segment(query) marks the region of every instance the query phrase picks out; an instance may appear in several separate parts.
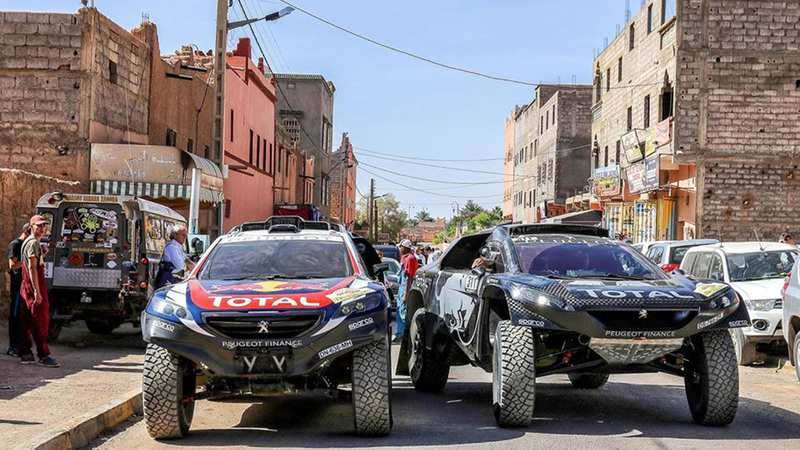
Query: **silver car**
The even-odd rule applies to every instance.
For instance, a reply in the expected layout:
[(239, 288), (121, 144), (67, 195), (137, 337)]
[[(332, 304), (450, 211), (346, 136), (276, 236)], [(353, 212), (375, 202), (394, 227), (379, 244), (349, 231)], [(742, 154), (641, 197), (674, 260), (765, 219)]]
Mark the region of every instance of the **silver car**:
[(795, 263), (792, 269), (784, 280), (784, 286), (782, 291), (783, 303), (783, 321), (784, 331), (783, 335), (788, 345), (789, 359), (794, 366), (799, 381), (800, 379), (800, 272), (800, 264)]

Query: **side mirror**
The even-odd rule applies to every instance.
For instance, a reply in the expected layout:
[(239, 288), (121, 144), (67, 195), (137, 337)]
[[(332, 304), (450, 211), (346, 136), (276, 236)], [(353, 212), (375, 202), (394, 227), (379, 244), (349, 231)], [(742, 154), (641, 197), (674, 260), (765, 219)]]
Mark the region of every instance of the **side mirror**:
[(385, 271), (389, 270), (390, 266), (389, 263), (384, 262), (373, 265), (373, 270), (376, 274), (385, 272)]
[(714, 280), (721, 281), (723, 280), (723, 277), (721, 273), (717, 272), (713, 272), (710, 277), (710, 278)]
[(201, 240), (197, 239), (194, 243), (193, 248), (194, 252), (199, 255), (203, 253), (204, 249), (204, 242)]
[(479, 266), (472, 269), (471, 273), (479, 278), (484, 276), (486, 273), (486, 268), (483, 266)]
[(686, 272), (683, 270), (679, 268), (672, 271), (677, 273), (679, 273), (678, 274), (686, 276)]

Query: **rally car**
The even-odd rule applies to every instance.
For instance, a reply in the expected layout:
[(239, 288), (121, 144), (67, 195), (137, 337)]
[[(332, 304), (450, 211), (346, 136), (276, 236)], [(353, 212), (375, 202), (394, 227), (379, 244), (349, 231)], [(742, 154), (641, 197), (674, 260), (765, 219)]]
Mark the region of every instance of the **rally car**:
[(318, 392), (328, 395), (351, 394), (357, 435), (387, 435), (391, 429), (390, 368), (386, 290), (378, 279), (386, 268), (364, 238), (353, 237), (338, 225), (283, 216), (258, 223), (246, 223), (216, 240), (186, 280), (155, 292), (142, 316), (143, 338), (148, 342), (143, 377), (143, 406), (147, 430), (154, 439), (181, 438), (189, 432), (196, 399), (223, 399), (238, 396), (258, 397), (286, 393)]
[(570, 225), (505, 225), (456, 240), (438, 262), (417, 271), (408, 299), (408, 325), (399, 356), (398, 374), (409, 374), (416, 389), (430, 392), (445, 389), (450, 366), (471, 364), (493, 373), (493, 408), (497, 423), (502, 427), (528, 426), (533, 416), (536, 377), (564, 373), (575, 387), (587, 389), (600, 388), (612, 373), (663, 372), (683, 377), (691, 414), (698, 424), (724, 426), (734, 419), (738, 402), (738, 368), (729, 329), (750, 325), (746, 307), (734, 290), (722, 282), (694, 280), (678, 274), (666, 274), (629, 245), (609, 239), (607, 229)]

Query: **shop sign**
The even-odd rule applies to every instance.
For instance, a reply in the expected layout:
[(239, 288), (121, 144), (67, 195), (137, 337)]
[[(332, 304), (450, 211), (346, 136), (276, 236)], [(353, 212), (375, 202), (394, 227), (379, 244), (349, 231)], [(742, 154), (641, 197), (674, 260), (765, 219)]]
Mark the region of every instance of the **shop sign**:
[(659, 167), (660, 157), (656, 156), (652, 158), (645, 161), (645, 172), (644, 191), (650, 191), (656, 190), (660, 187), (659, 172)]
[(637, 133), (638, 130), (632, 130), (621, 137), (622, 146), (626, 156), (627, 161), (630, 163), (636, 162), (644, 158), (642, 141), (641, 142)]
[(593, 182), (593, 191), (596, 197), (619, 195), (621, 193), (620, 178), (620, 167), (617, 165), (613, 165), (595, 169), (592, 180)]
[(626, 169), (626, 177), (628, 185), (628, 189), (631, 194), (642, 192), (645, 188), (645, 184), (646, 170), (644, 161), (643, 162), (633, 164)]

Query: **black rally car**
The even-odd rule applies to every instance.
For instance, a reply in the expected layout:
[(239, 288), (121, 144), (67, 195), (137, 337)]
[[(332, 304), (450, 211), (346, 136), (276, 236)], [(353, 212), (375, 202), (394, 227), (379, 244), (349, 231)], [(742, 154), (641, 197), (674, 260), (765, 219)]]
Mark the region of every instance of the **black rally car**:
[(391, 428), (391, 387), (386, 290), (377, 279), (386, 267), (365, 239), (352, 236), (339, 226), (320, 222), (307, 222), (298, 217), (273, 217), (262, 223), (247, 223), (215, 241), (186, 281), (156, 291), (142, 315), (143, 336), (148, 343), (143, 374), (143, 406), (148, 433), (156, 439), (184, 437), (191, 424), (196, 399), (223, 399), (240, 396), (253, 397), (312, 392), (335, 395), (345, 391), (352, 396), (355, 430), (360, 435), (387, 435)]
[(695, 422), (706, 425), (725, 425), (733, 421), (738, 403), (738, 370), (729, 328), (748, 326), (749, 318), (744, 304), (728, 285), (711, 281), (697, 281), (678, 274), (666, 274), (631, 247), (607, 238), (607, 229), (566, 225), (505, 225), (456, 240), (437, 263), (418, 270), (408, 299), (409, 323), (399, 358), (398, 374), (409, 374), (418, 391), (438, 391), (444, 389), (451, 365), (473, 364), (493, 373), (493, 407), (499, 426), (528, 426), (534, 409), (535, 380), (538, 376), (566, 373), (575, 388), (600, 388), (612, 373), (663, 372), (684, 378), (689, 407)]

